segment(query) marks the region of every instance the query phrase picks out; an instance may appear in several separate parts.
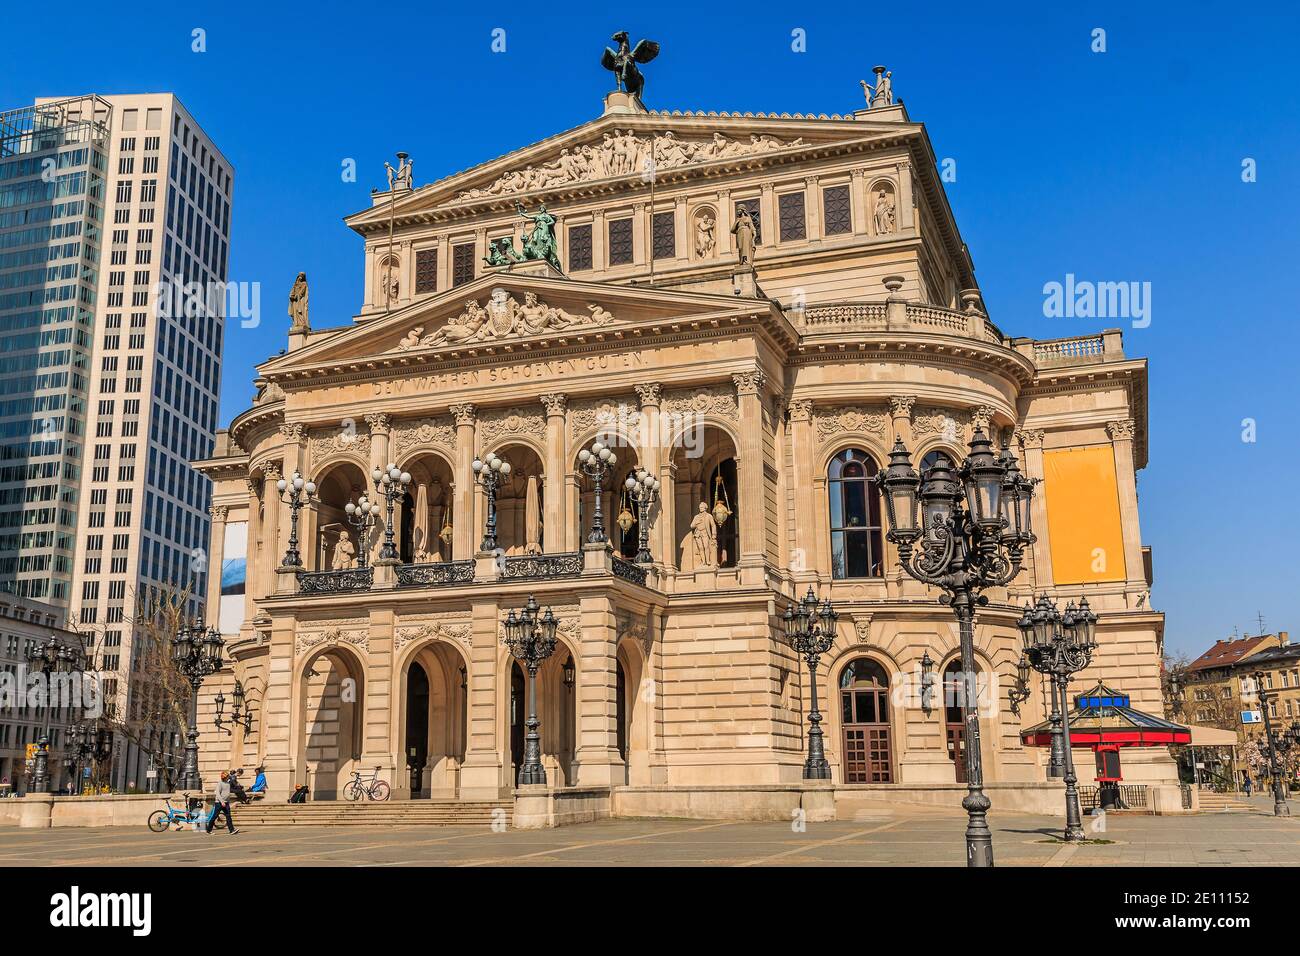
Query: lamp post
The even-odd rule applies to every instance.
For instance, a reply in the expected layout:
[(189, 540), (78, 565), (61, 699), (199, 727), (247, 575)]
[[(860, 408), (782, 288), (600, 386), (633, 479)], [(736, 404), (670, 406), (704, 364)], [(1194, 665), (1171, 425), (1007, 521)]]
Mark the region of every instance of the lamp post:
[(1290, 728), (1273, 731), (1267, 698), (1263, 683), (1264, 675), (1262, 671), (1253, 674), (1264, 722), (1268, 762), (1274, 797), (1274, 816), (1290, 816), (1289, 806), (1286, 799), (1280, 757), (1289, 751), (1293, 746), (1300, 745), (1300, 721), (1293, 722)]
[(57, 674), (67, 674), (79, 669), (80, 657), (79, 652), (55, 639), (52, 635), (48, 642), (29, 648), (27, 659), (44, 677), (45, 691), (45, 702), (44, 727), (34, 760), (32, 783), (32, 791), (38, 793), (49, 793), (49, 739), (54, 698), (54, 690), (51, 676)]
[(384, 543), (381, 548), (378, 561), (387, 564), (397, 564), (401, 560), (395, 544), (393, 524), (395, 504), (403, 498), (411, 481), (411, 475), (390, 462), (385, 469), (374, 468), (371, 472), (377, 494), (384, 497), (386, 504), (386, 518)]
[(219, 691), (215, 698), (214, 726), (219, 730), (223, 731), (229, 736), (233, 736), (233, 727), (242, 726), (246, 734), (251, 731), (252, 716), (251, 709), (248, 704), (244, 687), (240, 681), (236, 679), (232, 695), (232, 709), (229, 716), (225, 716), (225, 695)]
[(836, 623), (838, 616), (828, 598), (818, 606), (818, 600), (810, 587), (804, 598), (787, 607), (784, 616), (787, 638), (790, 645), (807, 663), (810, 676), (810, 702), (807, 758), (803, 770), (803, 779), (831, 779), (830, 767), (824, 755), (823, 733), (820, 727), (821, 715), (818, 708), (816, 670), (821, 655), (828, 651), (836, 636)]
[(372, 502), (363, 493), (356, 502), (348, 502), (344, 509), (347, 521), (358, 530), (358, 566), (364, 569), (368, 563), (373, 529), (381, 509), (377, 502)]
[[(1085, 839), (1081, 823), (1081, 813), (1070, 738), (1068, 703), (1068, 687), (1071, 676), (1089, 665), (1097, 645), (1095, 636), (1096, 616), (1090, 609), (1085, 597), (1077, 607), (1070, 602), (1063, 616), (1050, 599), (1043, 594), (1032, 608), (1027, 604), (1018, 625), (1024, 645), (1023, 656), (1028, 665), (1051, 679), (1054, 690), (1054, 700), (1059, 702), (1066, 804), (1066, 825), (1064, 840), (1071, 842)], [(1057, 733), (1055, 712), (1053, 718), (1053, 734)]]
[(485, 459), (475, 458), (471, 464), (476, 482), (481, 485), (487, 498), (487, 515), (485, 531), (480, 547), (480, 553), (494, 553), (498, 546), (497, 533), (497, 517), (496, 500), (499, 487), (510, 476), (512, 469), (511, 463), (490, 452)]
[(579, 453), (579, 470), (593, 481), (595, 494), (592, 526), (587, 539), (591, 544), (608, 543), (608, 538), (604, 525), (601, 496), (602, 492), (602, 483), (606, 475), (617, 463), (617, 455), (607, 446), (598, 440), (593, 443), (590, 449), (582, 449)]
[(882, 490), (890, 526), (887, 538), (898, 547), (900, 565), (912, 578), (945, 591), (942, 601), (952, 609), (958, 621), (965, 692), (963, 698), (968, 795), (962, 800), (969, 817), (966, 835), (969, 867), (993, 866), (992, 837), (986, 820), (990, 803), (982, 788), (982, 771), (974, 648), (975, 607), (988, 603), (981, 591), (1007, 584), (1020, 572), (1024, 549), (1035, 540), (1029, 524), (1033, 482), (1021, 475), (1014, 457), (1006, 450), (996, 457), (983, 429), (975, 429), (967, 458), (958, 471), (943, 453), (921, 477), (912, 468), (908, 451), (899, 438), (891, 452), (889, 466), (876, 476), (877, 486)]
[(98, 763), (109, 759), (112, 754), (112, 733), (97, 720), (89, 723), (84, 722), (73, 727), (69, 735), (69, 755), (65, 760), (65, 764), (71, 763), (73, 777), (78, 782), (74, 792), (81, 792), (80, 773), (87, 761)]
[(304, 477), (296, 470), (289, 479), (282, 478), (277, 481), (276, 486), (282, 501), (290, 506), (290, 532), (287, 549), (282, 564), (282, 568), (300, 569), (303, 565), (298, 545), (298, 518), (300, 510), (308, 504), (315, 495), (316, 487), (314, 482)]
[(183, 789), (199, 790), (202, 786), (198, 768), (198, 747), (197, 706), (199, 689), (206, 677), (221, 670), (224, 665), (222, 654), (224, 642), (215, 626), (206, 630), (200, 620), (190, 625), (181, 624), (172, 643), (172, 656), (177, 670), (190, 684), (192, 690), (186, 748), (179, 782)]
[(539, 725), (536, 704), (536, 673), (541, 664), (550, 657), (555, 647), (558, 622), (549, 606), (542, 615), (534, 597), (530, 594), (525, 606), (518, 614), (512, 609), (505, 622), (505, 641), (513, 656), (527, 669), (529, 682), (529, 712), (526, 723), (527, 730), (523, 763), (516, 778), (518, 786), (547, 783), (545, 770), (541, 763)]
[(636, 557), (636, 564), (650, 564), (653, 558), (648, 547), (648, 512), (659, 496), (660, 483), (658, 479), (642, 468), (637, 468), (634, 474), (628, 477), (625, 482), (627, 493), (638, 509), (639, 547)]

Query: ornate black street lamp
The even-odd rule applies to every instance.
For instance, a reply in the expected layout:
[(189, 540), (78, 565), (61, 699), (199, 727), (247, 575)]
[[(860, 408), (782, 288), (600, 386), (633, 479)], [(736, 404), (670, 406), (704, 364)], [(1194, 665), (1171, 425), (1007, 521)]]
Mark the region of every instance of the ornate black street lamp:
[(224, 665), (222, 654), (224, 642), (216, 627), (205, 630), (201, 619), (190, 625), (180, 624), (172, 645), (173, 660), (178, 672), (189, 681), (192, 690), (186, 748), (179, 782), (182, 789), (201, 790), (202, 784), (198, 767), (198, 746), (197, 707), (199, 690), (206, 677), (221, 670)]
[(295, 471), (291, 477), (279, 479), (276, 484), (281, 500), (290, 506), (290, 532), (287, 550), (281, 567), (287, 568), (302, 568), (303, 564), (298, 545), (298, 519), (300, 510), (307, 505), (315, 495), (316, 484)]
[(977, 427), (970, 443), (967, 459), (958, 471), (942, 452), (921, 477), (911, 467), (909, 452), (900, 439), (893, 448), (889, 466), (874, 479), (883, 493), (890, 526), (887, 538), (898, 547), (900, 565), (912, 578), (945, 591), (940, 603), (950, 606), (958, 620), (965, 691), (963, 701), (968, 796), (962, 801), (969, 818), (966, 834), (969, 867), (993, 866), (992, 839), (986, 818), (990, 803), (983, 790), (974, 642), (975, 609), (988, 603), (981, 591), (1009, 583), (1020, 572), (1024, 549), (1034, 541), (1029, 522), (1033, 483), (1020, 474), (1014, 457), (1006, 450), (996, 457), (985, 433)]
[(358, 567), (365, 568), (368, 563), (373, 529), (381, 510), (379, 503), (370, 501), (363, 493), (357, 502), (348, 502), (345, 506), (346, 521), (358, 530)]
[(934, 671), (935, 663), (926, 650), (919, 663), (921, 683), (920, 690), (921, 706), (924, 713), (928, 716), (932, 713), (935, 677)]
[(803, 779), (830, 779), (831, 771), (824, 754), (823, 735), (820, 725), (822, 718), (818, 708), (816, 670), (821, 655), (828, 651), (836, 636), (836, 623), (838, 616), (828, 598), (818, 606), (818, 600), (810, 587), (804, 598), (787, 607), (784, 616), (787, 639), (791, 646), (807, 663), (810, 676), (810, 705), (807, 755), (803, 770)]
[(589, 543), (608, 543), (608, 538), (604, 525), (602, 506), (602, 483), (606, 475), (617, 464), (617, 455), (607, 446), (598, 440), (593, 443), (590, 449), (582, 449), (579, 453), (579, 470), (594, 482), (594, 506), (592, 526), (587, 539)]
[(80, 652), (58, 641), (55, 637), (51, 636), (48, 642), (30, 647), (27, 654), (28, 663), (44, 675), (45, 697), (44, 729), (38, 743), (38, 747), (34, 760), (32, 783), (32, 793), (49, 793), (49, 741), (51, 718), (54, 707), (55, 691), (52, 675), (68, 674), (81, 668)]
[(69, 766), (71, 775), (77, 784), (73, 792), (79, 792), (82, 788), (80, 783), (81, 771), (88, 762), (95, 764), (111, 759), (113, 746), (112, 732), (98, 720), (87, 723), (83, 722), (70, 729), (68, 741), (68, 754), (65, 758), (65, 766)]
[(1265, 731), (1265, 742), (1274, 798), (1274, 816), (1289, 816), (1290, 812), (1285, 793), (1284, 777), (1280, 761), (1294, 746), (1300, 746), (1300, 721), (1294, 721), (1289, 729), (1283, 728), (1274, 732), (1270, 718), (1269, 703), (1264, 686), (1264, 672), (1255, 672), (1253, 676), (1263, 716)]
[(234, 726), (242, 726), (246, 734), (251, 732), (252, 713), (247, 701), (244, 687), (240, 681), (236, 679), (232, 693), (232, 709), (229, 717), (225, 713), (226, 696), (219, 691), (215, 698), (214, 727), (232, 737)]
[(476, 481), (484, 490), (487, 500), (487, 512), (485, 532), (480, 547), (480, 553), (493, 553), (498, 547), (497, 533), (497, 516), (496, 501), (499, 487), (509, 476), (512, 470), (511, 464), (494, 453), (489, 453), (486, 459), (475, 458), (471, 465)]
[(411, 482), (411, 475), (390, 462), (385, 469), (372, 469), (372, 476), (376, 492), (386, 500), (386, 519), (384, 543), (380, 550), (379, 561), (390, 564), (399, 563), (400, 557), (395, 544), (394, 529), (394, 511), (396, 503), (404, 497)]
[(536, 703), (536, 673), (541, 664), (550, 657), (556, 645), (558, 621), (549, 606), (542, 615), (534, 597), (530, 594), (525, 606), (517, 616), (512, 608), (504, 624), (505, 641), (512, 654), (527, 669), (529, 682), (529, 712), (526, 723), (527, 730), (523, 763), (517, 777), (518, 786), (547, 783), (545, 770), (541, 763), (540, 739)]
[(648, 516), (650, 508), (659, 497), (660, 481), (642, 468), (637, 468), (634, 474), (628, 477), (625, 482), (625, 487), (629, 497), (636, 505), (638, 510), (639, 546), (635, 561), (640, 564), (650, 564), (653, 558), (648, 547)]
[[(1033, 607), (1027, 605), (1018, 624), (1023, 640), (1023, 657), (1028, 665), (1051, 679), (1054, 690), (1054, 708), (1059, 702), (1066, 800), (1066, 825), (1064, 839), (1071, 842), (1085, 840), (1070, 738), (1068, 703), (1068, 687), (1071, 676), (1089, 665), (1097, 645), (1095, 631), (1097, 619), (1083, 597), (1078, 606), (1070, 603), (1062, 615), (1048, 596), (1042, 595)], [(1056, 741), (1056, 713), (1053, 713), (1053, 745)]]

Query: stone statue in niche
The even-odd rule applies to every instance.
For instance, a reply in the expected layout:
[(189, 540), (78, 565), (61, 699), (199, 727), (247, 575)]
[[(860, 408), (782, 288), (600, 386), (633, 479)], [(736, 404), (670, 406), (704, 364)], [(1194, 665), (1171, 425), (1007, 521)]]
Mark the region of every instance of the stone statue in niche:
[(752, 218), (744, 205), (739, 205), (737, 209), (736, 219), (731, 229), (731, 233), (736, 236), (736, 241), (740, 265), (752, 265), (755, 245), (756, 229)]
[(716, 222), (707, 211), (700, 214), (696, 220), (695, 252), (698, 258), (706, 258), (712, 255), (715, 245), (715, 232)]
[(691, 521), (689, 533), (682, 542), (682, 570), (712, 569), (717, 567), (717, 524), (706, 502), (700, 502), (697, 513)]
[(397, 302), (400, 290), (399, 273), (399, 263), (394, 259), (387, 259), (381, 271), (381, 297), (385, 305), (391, 305)]
[(896, 220), (896, 203), (891, 193), (886, 188), (881, 188), (878, 192), (874, 208), (875, 231), (877, 235), (889, 234), (895, 232)]
[(308, 305), (308, 285), (305, 272), (299, 272), (291, 290), (288, 300), (288, 314), (291, 318), (290, 333), (307, 333), (311, 331), (309, 322)]
[(331, 556), (331, 570), (350, 570), (356, 567), (356, 549), (347, 533), (341, 533)]

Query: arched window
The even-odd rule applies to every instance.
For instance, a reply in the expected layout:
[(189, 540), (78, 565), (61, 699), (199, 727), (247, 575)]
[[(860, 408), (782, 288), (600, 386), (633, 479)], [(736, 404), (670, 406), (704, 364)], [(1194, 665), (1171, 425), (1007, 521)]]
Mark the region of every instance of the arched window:
[(871, 480), (877, 472), (877, 464), (867, 453), (857, 449), (846, 449), (835, 456), (828, 468), (829, 487), (832, 572), (835, 579), (877, 577), (882, 575), (881, 511), (879, 491)]

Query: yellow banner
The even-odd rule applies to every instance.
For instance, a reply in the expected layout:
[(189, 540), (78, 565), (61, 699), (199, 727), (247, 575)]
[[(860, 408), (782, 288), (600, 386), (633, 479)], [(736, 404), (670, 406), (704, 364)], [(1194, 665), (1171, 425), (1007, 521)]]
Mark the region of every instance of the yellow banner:
[(1112, 445), (1044, 451), (1044, 488), (1053, 576), (1055, 584), (1126, 580), (1121, 516)]

